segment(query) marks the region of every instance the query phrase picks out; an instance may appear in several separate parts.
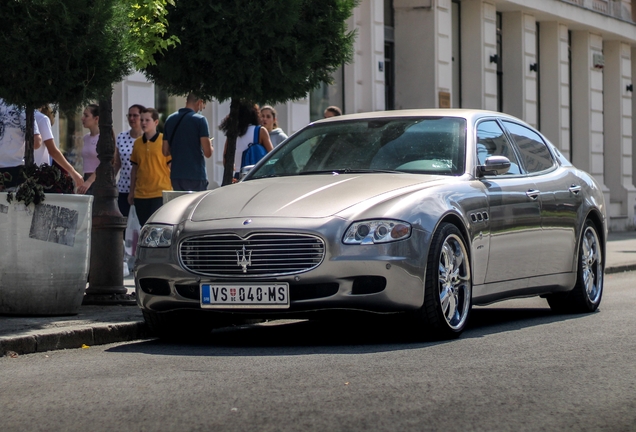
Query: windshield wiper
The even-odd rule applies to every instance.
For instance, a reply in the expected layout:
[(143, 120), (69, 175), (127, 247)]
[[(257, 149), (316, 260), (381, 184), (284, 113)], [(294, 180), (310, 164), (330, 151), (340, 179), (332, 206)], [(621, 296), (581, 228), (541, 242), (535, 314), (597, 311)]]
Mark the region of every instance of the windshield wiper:
[(343, 170), (339, 170), (340, 173), (402, 173), (404, 172), (394, 170), (384, 169), (345, 169)]
[(324, 174), (328, 174), (339, 173), (333, 170), (316, 170), (314, 171), (306, 171), (298, 173), (298, 175), (311, 175)]
[(305, 175), (328, 174), (332, 174), (336, 175), (340, 174), (361, 173), (398, 173), (400, 174), (404, 172), (400, 171), (381, 169), (355, 169), (347, 168), (345, 169), (319, 170), (317, 171), (309, 171), (298, 173), (298, 175)]

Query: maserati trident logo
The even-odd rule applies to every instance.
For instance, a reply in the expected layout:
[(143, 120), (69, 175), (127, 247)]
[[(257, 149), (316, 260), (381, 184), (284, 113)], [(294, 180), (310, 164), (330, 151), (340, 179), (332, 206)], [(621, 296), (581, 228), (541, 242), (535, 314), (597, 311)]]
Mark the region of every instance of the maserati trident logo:
[(241, 267), (242, 267), (242, 269), (243, 273), (247, 273), (247, 267), (251, 265), (251, 257), (252, 251), (246, 251), (245, 246), (244, 244), (241, 251), (236, 251), (237, 259), (237, 265)]

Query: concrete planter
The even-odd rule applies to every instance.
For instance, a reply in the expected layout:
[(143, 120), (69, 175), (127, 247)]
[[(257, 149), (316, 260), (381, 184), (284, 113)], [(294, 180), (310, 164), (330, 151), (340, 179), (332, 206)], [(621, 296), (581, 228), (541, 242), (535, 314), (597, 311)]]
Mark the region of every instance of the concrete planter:
[(90, 253), (91, 216), (93, 197), (84, 195), (47, 194), (44, 202), (36, 206), (32, 204), (26, 207), (23, 203), (7, 203), (7, 193), (0, 193), (0, 314), (15, 315), (70, 315), (77, 314), (82, 303), (87, 281)]

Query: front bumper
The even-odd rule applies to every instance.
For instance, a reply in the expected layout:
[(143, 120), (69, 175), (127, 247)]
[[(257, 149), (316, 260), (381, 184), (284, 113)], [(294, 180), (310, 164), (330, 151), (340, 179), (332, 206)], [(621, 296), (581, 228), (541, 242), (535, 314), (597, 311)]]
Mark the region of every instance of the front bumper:
[(201, 310), (200, 283), (239, 282), (250, 283), (283, 282), (290, 285), (290, 309), (215, 309), (210, 312), (259, 316), (285, 316), (313, 311), (338, 310), (356, 310), (380, 313), (387, 313), (413, 310), (422, 306), (424, 295), (424, 274), (430, 236), (428, 232), (414, 229), (408, 239), (385, 244), (365, 245), (345, 245), (340, 240), (347, 226), (344, 221), (332, 219), (326, 222), (315, 221), (312, 229), (297, 230), (296, 224), (288, 221), (259, 221), (264, 228), (227, 230), (228, 220), (224, 221), (224, 230), (217, 230), (212, 223), (194, 223), (179, 228), (181, 235), (200, 235), (233, 232), (243, 236), (260, 231), (310, 234), (322, 238), (325, 243), (325, 257), (321, 264), (312, 270), (290, 275), (271, 277), (241, 277), (223, 278), (200, 275), (184, 270), (179, 261), (178, 238), (170, 248), (139, 248), (134, 274), (138, 303), (141, 308), (158, 312), (186, 309)]

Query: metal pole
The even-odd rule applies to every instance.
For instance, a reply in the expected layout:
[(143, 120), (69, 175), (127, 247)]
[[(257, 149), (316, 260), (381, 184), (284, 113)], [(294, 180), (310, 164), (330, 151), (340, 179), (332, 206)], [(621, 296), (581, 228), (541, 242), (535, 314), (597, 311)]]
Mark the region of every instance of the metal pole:
[(94, 202), (92, 216), (91, 249), (89, 279), (89, 286), (86, 291), (83, 304), (123, 304), (134, 303), (134, 297), (128, 296), (126, 288), (123, 283), (123, 233), (126, 227), (127, 218), (123, 217), (117, 203), (118, 191), (116, 186), (113, 162), (115, 150), (115, 138), (112, 126), (112, 89), (109, 97), (99, 101), (99, 124), (100, 134), (97, 146), (98, 159), (100, 163), (96, 171), (96, 179), (94, 185)]

